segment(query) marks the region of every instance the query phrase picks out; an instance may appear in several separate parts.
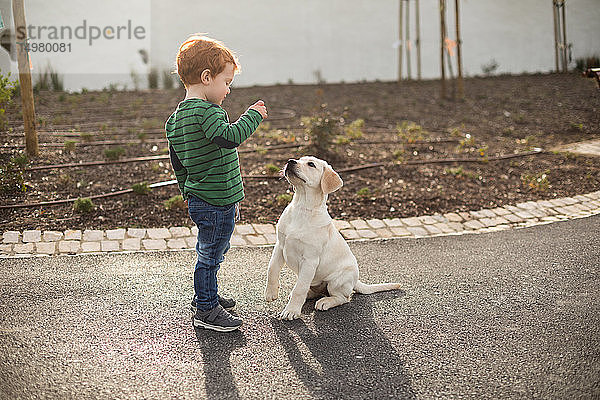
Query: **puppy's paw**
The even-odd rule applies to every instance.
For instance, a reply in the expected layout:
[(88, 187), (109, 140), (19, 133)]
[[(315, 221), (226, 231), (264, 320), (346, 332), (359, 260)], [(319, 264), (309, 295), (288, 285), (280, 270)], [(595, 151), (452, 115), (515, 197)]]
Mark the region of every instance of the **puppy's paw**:
[(267, 302), (269, 302), (273, 301), (278, 298), (278, 294), (279, 288), (278, 286), (272, 287), (273, 286), (268, 286), (265, 291), (265, 298)]
[(301, 310), (293, 310), (287, 307), (281, 312), (280, 317), (280, 319), (289, 320), (293, 320), (299, 318), (301, 313)]
[(315, 304), (315, 309), (323, 311), (327, 310), (338, 305), (339, 305), (339, 301), (336, 299), (332, 297), (326, 297), (319, 299)]

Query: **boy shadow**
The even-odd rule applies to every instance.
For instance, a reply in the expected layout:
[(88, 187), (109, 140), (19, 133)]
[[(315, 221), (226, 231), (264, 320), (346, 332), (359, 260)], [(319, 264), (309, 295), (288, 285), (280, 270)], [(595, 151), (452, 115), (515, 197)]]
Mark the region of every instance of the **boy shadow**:
[(246, 339), (242, 331), (238, 330), (233, 332), (223, 333), (213, 331), (199, 328), (195, 328), (195, 332), (198, 343), (202, 353), (203, 368), (204, 372), (206, 393), (208, 399), (241, 399), (233, 375), (230, 360), (233, 350), (246, 346)]
[(416, 397), (404, 367), (404, 361), (374, 320), (373, 315), (373, 303), (401, 296), (406, 293), (397, 291), (367, 295), (354, 295), (351, 302), (324, 312), (314, 310), (315, 300), (308, 300), (303, 309), (303, 314), (314, 312), (314, 328), (310, 328), (303, 320), (287, 321), (271, 318), (271, 324), (287, 354), (291, 364), (299, 377), (311, 394), (318, 398), (380, 398), (391, 397), (399, 399), (415, 399)]

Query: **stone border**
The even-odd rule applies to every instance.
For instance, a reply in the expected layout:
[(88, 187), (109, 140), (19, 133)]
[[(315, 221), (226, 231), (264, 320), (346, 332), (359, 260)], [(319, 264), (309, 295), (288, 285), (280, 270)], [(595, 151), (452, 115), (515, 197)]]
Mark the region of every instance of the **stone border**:
[[(600, 214), (600, 190), (584, 195), (557, 199), (526, 202), (511, 206), (475, 211), (406, 218), (333, 221), (346, 240), (359, 240), (401, 238), (415, 238), (435, 236), (490, 232), (549, 223)], [(22, 232), (8, 231), (2, 233), (0, 245), (0, 258), (103, 253), (193, 249), (196, 243), (197, 227), (180, 227), (150, 229), (124, 228), (105, 230), (79, 230), (51, 231), (27, 230)], [(236, 226), (231, 242), (232, 247), (273, 245), (276, 240), (275, 224), (245, 224)]]

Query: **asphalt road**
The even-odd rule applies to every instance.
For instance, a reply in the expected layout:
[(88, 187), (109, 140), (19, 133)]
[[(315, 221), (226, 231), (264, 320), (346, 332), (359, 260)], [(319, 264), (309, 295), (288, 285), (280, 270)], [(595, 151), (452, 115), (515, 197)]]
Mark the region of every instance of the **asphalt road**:
[(0, 398), (155, 399), (178, 398), (291, 398), (425, 398), (599, 398), (600, 392), (600, 216), (537, 227), (489, 234), (354, 243), (350, 245), (358, 258), (364, 282), (399, 281), (405, 290), (369, 295), (356, 295), (349, 304), (324, 312), (314, 312), (314, 300), (305, 305), (302, 319), (291, 322), (276, 319), (294, 282), (290, 270), (284, 270), (280, 299), (267, 305), (262, 298), (266, 267), (272, 248), (232, 249), (220, 272), (221, 291), (238, 299), (237, 313), (246, 321), (240, 332), (221, 334), (193, 329), (187, 308), (192, 292), (193, 251), (0, 260)]

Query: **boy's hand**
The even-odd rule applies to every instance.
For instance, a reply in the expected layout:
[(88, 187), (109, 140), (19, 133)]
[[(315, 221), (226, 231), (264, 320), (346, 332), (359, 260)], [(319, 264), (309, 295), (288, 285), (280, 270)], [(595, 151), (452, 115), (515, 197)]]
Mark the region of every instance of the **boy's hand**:
[(249, 109), (252, 109), (260, 113), (264, 120), (265, 119), (268, 117), (266, 106), (265, 106), (263, 101), (261, 99), (254, 104), (249, 107)]

